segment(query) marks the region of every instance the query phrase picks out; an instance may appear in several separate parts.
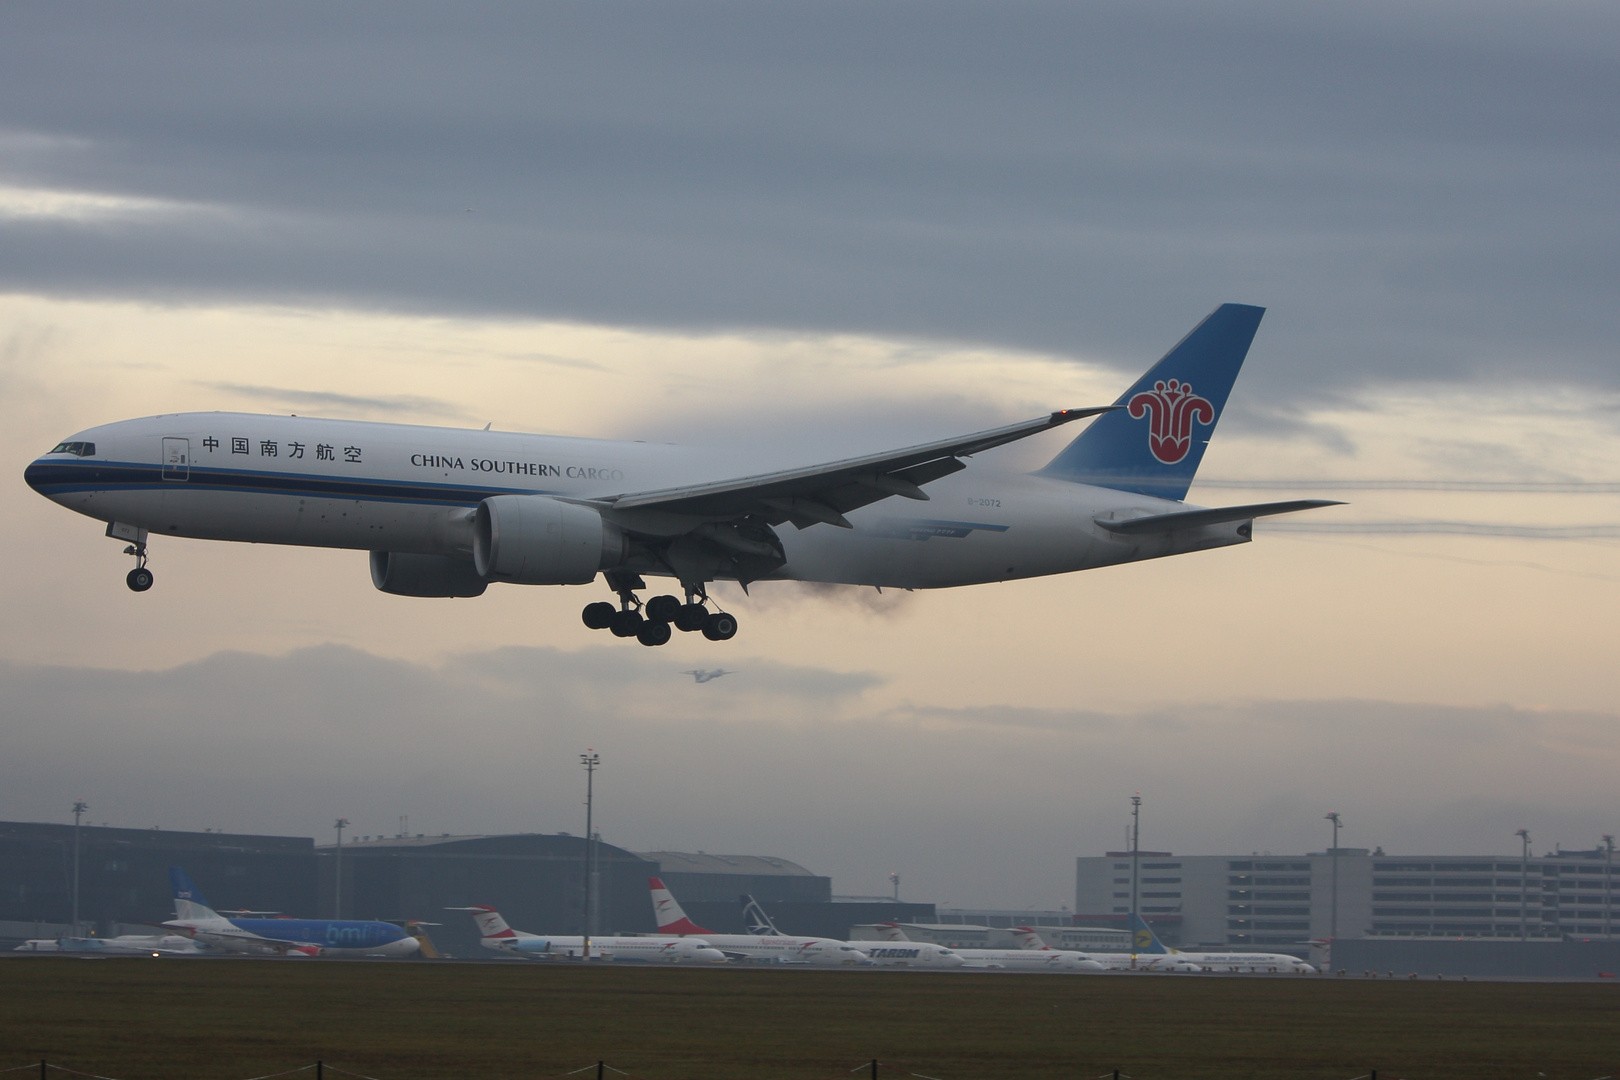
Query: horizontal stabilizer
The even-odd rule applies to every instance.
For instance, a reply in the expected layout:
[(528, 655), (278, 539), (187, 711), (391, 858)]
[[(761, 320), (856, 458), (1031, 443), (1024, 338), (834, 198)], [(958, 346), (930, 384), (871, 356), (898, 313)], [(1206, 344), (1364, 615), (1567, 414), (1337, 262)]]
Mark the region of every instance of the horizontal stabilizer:
[(1097, 524), (1116, 534), (1133, 535), (1182, 531), (1218, 524), (1344, 504), (1333, 500), (1295, 500), (1273, 503), (1264, 503), (1183, 511), (1119, 520), (1098, 519)]

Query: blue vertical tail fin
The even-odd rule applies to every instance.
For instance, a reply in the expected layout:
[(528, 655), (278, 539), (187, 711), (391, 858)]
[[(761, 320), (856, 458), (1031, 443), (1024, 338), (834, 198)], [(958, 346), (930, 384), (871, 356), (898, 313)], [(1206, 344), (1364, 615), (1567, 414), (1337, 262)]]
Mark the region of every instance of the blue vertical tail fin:
[(1179, 501), (1184, 499), (1265, 311), (1260, 307), (1230, 303), (1219, 306), (1116, 401), (1119, 410), (1101, 415), (1043, 469), (1039, 474)]
[(208, 905), (200, 892), (183, 869), (170, 866), (169, 871), (177, 920), (215, 919), (220, 917)]
[(1139, 954), (1165, 954), (1170, 952), (1159, 940), (1154, 932), (1139, 915), (1132, 913), (1131, 918), (1132, 944), (1132, 952)]

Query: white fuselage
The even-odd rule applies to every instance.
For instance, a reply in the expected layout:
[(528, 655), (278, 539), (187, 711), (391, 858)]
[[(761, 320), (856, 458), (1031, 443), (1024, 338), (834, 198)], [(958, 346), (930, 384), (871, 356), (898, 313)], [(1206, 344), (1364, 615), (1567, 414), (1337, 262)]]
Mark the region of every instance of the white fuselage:
[(1159, 953), (1085, 953), (1087, 957), (1099, 963), (1107, 970), (1129, 970), (1155, 972), (1195, 973), (1315, 973), (1315, 968), (1295, 957), (1285, 954), (1245, 953), (1195, 953), (1179, 952)]
[[(650, 937), (592, 935), (589, 942), (590, 959), (678, 964), (705, 964), (726, 963), (726, 956), (703, 939), (684, 937)], [(483, 947), (536, 959), (585, 959), (585, 939), (581, 936), (558, 936), (536, 935), (515, 932), (511, 937), (483, 937)]]
[(741, 935), (704, 933), (700, 939), (731, 957), (748, 960), (830, 967), (870, 966), (871, 962), (859, 945), (832, 939), (799, 937), (784, 935)]
[(1179, 952), (1161, 955), (1153, 959), (1168, 962), (1190, 964), (1205, 972), (1226, 973), (1315, 973), (1315, 968), (1307, 962), (1288, 954), (1255, 953)]
[(999, 969), (1015, 971), (1079, 973), (1101, 971), (1105, 968), (1086, 954), (1063, 950), (992, 949), (956, 948), (954, 952), (961, 957), (966, 968)]
[[(214, 412), (170, 414), (98, 426), (71, 437), (94, 446), (93, 455), (47, 454), (28, 467), (28, 482), (59, 504), (97, 519), (145, 529), (152, 535), (470, 557), (473, 508), (497, 494), (543, 494), (586, 500), (724, 479), (751, 471), (747, 466), (688, 449), (665, 445), (294, 417)], [(937, 588), (1054, 574), (1246, 542), (1247, 531), (1234, 522), (1171, 533), (1119, 535), (1097, 525), (1097, 519), (1185, 511), (1186, 504), (1036, 475), (1002, 472), (970, 459), (966, 469), (928, 484), (929, 502), (891, 497), (847, 514), (853, 528), (778, 526), (787, 561), (765, 577), (903, 588)]]
[(934, 944), (904, 941), (881, 941), (868, 943), (862, 941), (857, 945), (870, 959), (875, 966), (888, 967), (950, 969), (965, 967), (965, 961), (955, 950)]
[(205, 944), (182, 935), (121, 935), (109, 938), (87, 937), (80, 938), (64, 937), (56, 942), (60, 951), (68, 952), (125, 955), (201, 955), (208, 951)]

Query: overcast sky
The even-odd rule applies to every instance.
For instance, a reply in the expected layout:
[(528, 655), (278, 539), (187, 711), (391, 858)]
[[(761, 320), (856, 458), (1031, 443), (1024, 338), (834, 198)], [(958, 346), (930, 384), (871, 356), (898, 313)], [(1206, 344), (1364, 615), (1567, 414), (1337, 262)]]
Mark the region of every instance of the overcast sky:
[[(833, 875), (837, 892), (881, 892), (897, 868), (912, 899), (1015, 906), (1072, 903), (1072, 858), (1118, 845), (1133, 790), (1148, 802), (1144, 843), (1192, 853), (1321, 848), (1327, 810), (1344, 812), (1344, 842), (1400, 850), (1513, 851), (1521, 824), (1541, 843), (1586, 846), (1615, 831), (1620, 431), (1620, 12), (1611, 4), (628, 4), (8, 5), (0, 14), (0, 441), (11, 467), (0, 528), (12, 571), (0, 583), (0, 816), (59, 821), (82, 794), (99, 822), (319, 834), (341, 813), (361, 832), (535, 829), (580, 831), (575, 754), (601, 750), (604, 836), (617, 844), (781, 855)], [(577, 625), (588, 590), (496, 587), (478, 601), (408, 601), (372, 591), (362, 555), (168, 541), (153, 549), (154, 591), (129, 595), (118, 545), (21, 484), (25, 462), (73, 430), (135, 414), (221, 408), (710, 443), (801, 462), (985, 427), (1059, 407), (1104, 403), (1221, 301), (1264, 304), (1269, 310), (1192, 498), (1207, 504), (1315, 493), (1352, 506), (1258, 529), (1252, 546), (1052, 580), (901, 597), (773, 586), (728, 596), (744, 627), (733, 643), (610, 648)], [(1010, 465), (1044, 461), (1067, 436), (1000, 451)], [(699, 688), (679, 672), (697, 665), (738, 671)]]

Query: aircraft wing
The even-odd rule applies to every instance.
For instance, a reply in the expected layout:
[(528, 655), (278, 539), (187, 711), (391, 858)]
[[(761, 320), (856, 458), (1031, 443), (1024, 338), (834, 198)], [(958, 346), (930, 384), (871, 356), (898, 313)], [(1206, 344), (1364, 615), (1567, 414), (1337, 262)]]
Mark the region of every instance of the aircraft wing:
[(654, 511), (718, 521), (750, 515), (760, 516), (773, 525), (789, 522), (802, 529), (821, 522), (850, 529), (844, 513), (894, 495), (927, 501), (922, 485), (967, 467), (958, 458), (1004, 445), (1070, 422), (1113, 410), (1114, 406), (1062, 410), (1021, 423), (903, 449), (811, 466), (697, 485), (623, 494), (603, 501), (616, 511)]
[(1181, 511), (1120, 520), (1097, 519), (1097, 525), (1117, 534), (1132, 535), (1180, 531), (1211, 525), (1343, 504), (1333, 500), (1294, 500), (1290, 501)]

